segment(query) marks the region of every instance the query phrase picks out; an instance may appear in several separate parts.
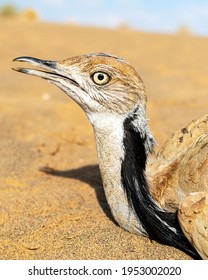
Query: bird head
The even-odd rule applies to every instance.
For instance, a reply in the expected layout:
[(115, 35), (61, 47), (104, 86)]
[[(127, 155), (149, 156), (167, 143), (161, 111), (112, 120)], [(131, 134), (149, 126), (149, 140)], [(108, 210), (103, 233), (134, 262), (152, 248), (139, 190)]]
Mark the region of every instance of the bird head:
[(36, 68), (12, 68), (16, 71), (40, 77), (54, 84), (60, 88), (69, 96), (80, 105), (87, 115), (89, 120), (96, 131), (102, 129), (106, 134), (109, 129), (113, 130), (117, 122), (122, 126), (127, 119), (131, 122), (131, 129), (139, 133), (145, 141), (145, 147), (147, 152), (151, 151), (155, 143), (147, 122), (146, 113), (146, 95), (143, 82), (139, 75), (132, 66), (120, 58), (112, 55), (101, 53), (93, 53), (72, 57), (62, 61), (56, 61), (44, 60), (26, 56), (15, 58), (13, 61), (26, 62), (38, 67)]
[(99, 53), (93, 53), (91, 54), (77, 56), (58, 62), (39, 59), (31, 57), (19, 57), (13, 60), (15, 61), (26, 62), (38, 67), (40, 69), (14, 68), (14, 70), (43, 78), (59, 87), (81, 106), (87, 114), (96, 113), (112, 113), (122, 115), (126, 115), (137, 107), (138, 104), (143, 104), (145, 107), (146, 99), (144, 85), (140, 77), (133, 67), (131, 66), (123, 60), (115, 56)]

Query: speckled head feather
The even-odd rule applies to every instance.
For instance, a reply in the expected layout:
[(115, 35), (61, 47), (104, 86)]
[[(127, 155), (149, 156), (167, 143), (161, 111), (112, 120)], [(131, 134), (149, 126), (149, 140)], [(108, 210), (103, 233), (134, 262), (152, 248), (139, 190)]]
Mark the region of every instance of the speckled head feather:
[[(71, 97), (84, 109), (86, 113), (99, 112), (111, 112), (121, 114), (126, 114), (131, 111), (140, 103), (145, 107), (146, 97), (144, 85), (142, 80), (139, 75), (132, 66), (119, 57), (107, 54), (99, 53), (93, 53), (84, 55), (76, 56), (58, 62), (42, 60), (30, 57), (20, 57), (15, 59), (15, 61), (28, 62), (47, 70), (47, 71), (23, 68), (19, 68), (15, 70), (47, 79), (50, 83), (54, 83), (64, 91)], [(105, 73), (109, 78), (109, 82), (105, 84), (96, 84), (93, 80), (94, 73)]]
[[(59, 62), (57, 66), (64, 72), (70, 72), (76, 82), (81, 86), (84, 91), (88, 92), (89, 96), (95, 101), (99, 102), (99, 113), (101, 109), (100, 105), (101, 103), (105, 111), (116, 112), (120, 114), (124, 113), (124, 114), (132, 110), (138, 102), (146, 103), (146, 97), (144, 85), (142, 79), (132, 66), (122, 59), (112, 55), (100, 53), (93, 53), (85, 55), (77, 56)], [(97, 72), (102, 72), (108, 74), (110, 78), (109, 84), (101, 85), (95, 84), (92, 79), (92, 75)]]

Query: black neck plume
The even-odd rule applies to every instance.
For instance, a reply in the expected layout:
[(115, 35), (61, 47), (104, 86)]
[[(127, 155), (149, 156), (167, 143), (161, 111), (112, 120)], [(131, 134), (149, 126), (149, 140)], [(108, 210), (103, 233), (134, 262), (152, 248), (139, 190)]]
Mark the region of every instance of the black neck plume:
[(145, 170), (147, 154), (145, 147), (145, 141), (148, 136), (136, 130), (133, 124), (133, 117), (128, 117), (124, 123), (124, 138), (123, 142), (125, 151), (125, 155), (122, 164), (121, 171), (122, 183), (126, 193), (129, 203), (134, 210), (143, 227), (147, 233), (150, 239), (155, 240), (160, 243), (178, 248), (188, 254), (195, 259), (201, 259), (201, 258), (183, 234), (178, 222), (177, 215), (176, 213), (167, 212), (158, 205), (154, 200), (149, 191), (149, 188), (144, 174)]

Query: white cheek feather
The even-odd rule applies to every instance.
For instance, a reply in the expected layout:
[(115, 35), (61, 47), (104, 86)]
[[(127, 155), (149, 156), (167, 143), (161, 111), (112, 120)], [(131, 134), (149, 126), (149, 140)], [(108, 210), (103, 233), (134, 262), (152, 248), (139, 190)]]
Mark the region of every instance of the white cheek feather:
[[(90, 80), (89, 74), (81, 71), (79, 66), (73, 65), (71, 66), (70, 67), (70, 76), (69, 78), (75, 81), (79, 84), (80, 88), (72, 84), (71, 83), (69, 88), (69, 86), (67, 80), (62, 82), (63, 86), (64, 84), (64, 89), (61, 84), (59, 87), (60, 87), (71, 97), (80, 105), (85, 112), (85, 113), (89, 114), (93, 112), (102, 112), (103, 110), (102, 102), (100, 100), (100, 94), (95, 87), (94, 89), (93, 86)], [(62, 67), (66, 73), (66, 78), (67, 76), (68, 67)]]
[(82, 72), (79, 66), (75, 65), (73, 65), (69, 67), (64, 66), (66, 67), (61, 66), (63, 67), (60, 68), (64, 71), (66, 77), (67, 77), (69, 72), (70, 74), (69, 78), (77, 82), (80, 86), (80, 88), (84, 89), (87, 92), (89, 88), (89, 86), (87, 82), (89, 78), (89, 77), (88, 73)]

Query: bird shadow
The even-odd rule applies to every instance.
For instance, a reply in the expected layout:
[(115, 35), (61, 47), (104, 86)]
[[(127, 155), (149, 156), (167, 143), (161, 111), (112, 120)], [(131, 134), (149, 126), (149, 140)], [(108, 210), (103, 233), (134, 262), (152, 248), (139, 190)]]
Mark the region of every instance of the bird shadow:
[(116, 223), (112, 215), (106, 199), (102, 183), (99, 167), (98, 165), (86, 165), (88, 166), (83, 166), (75, 169), (67, 170), (62, 170), (64, 171), (54, 169), (49, 167), (42, 167), (38, 170), (52, 176), (56, 176), (60, 177), (69, 178), (75, 179), (88, 184), (95, 190), (96, 196), (99, 203), (103, 211), (109, 219), (115, 223)]

